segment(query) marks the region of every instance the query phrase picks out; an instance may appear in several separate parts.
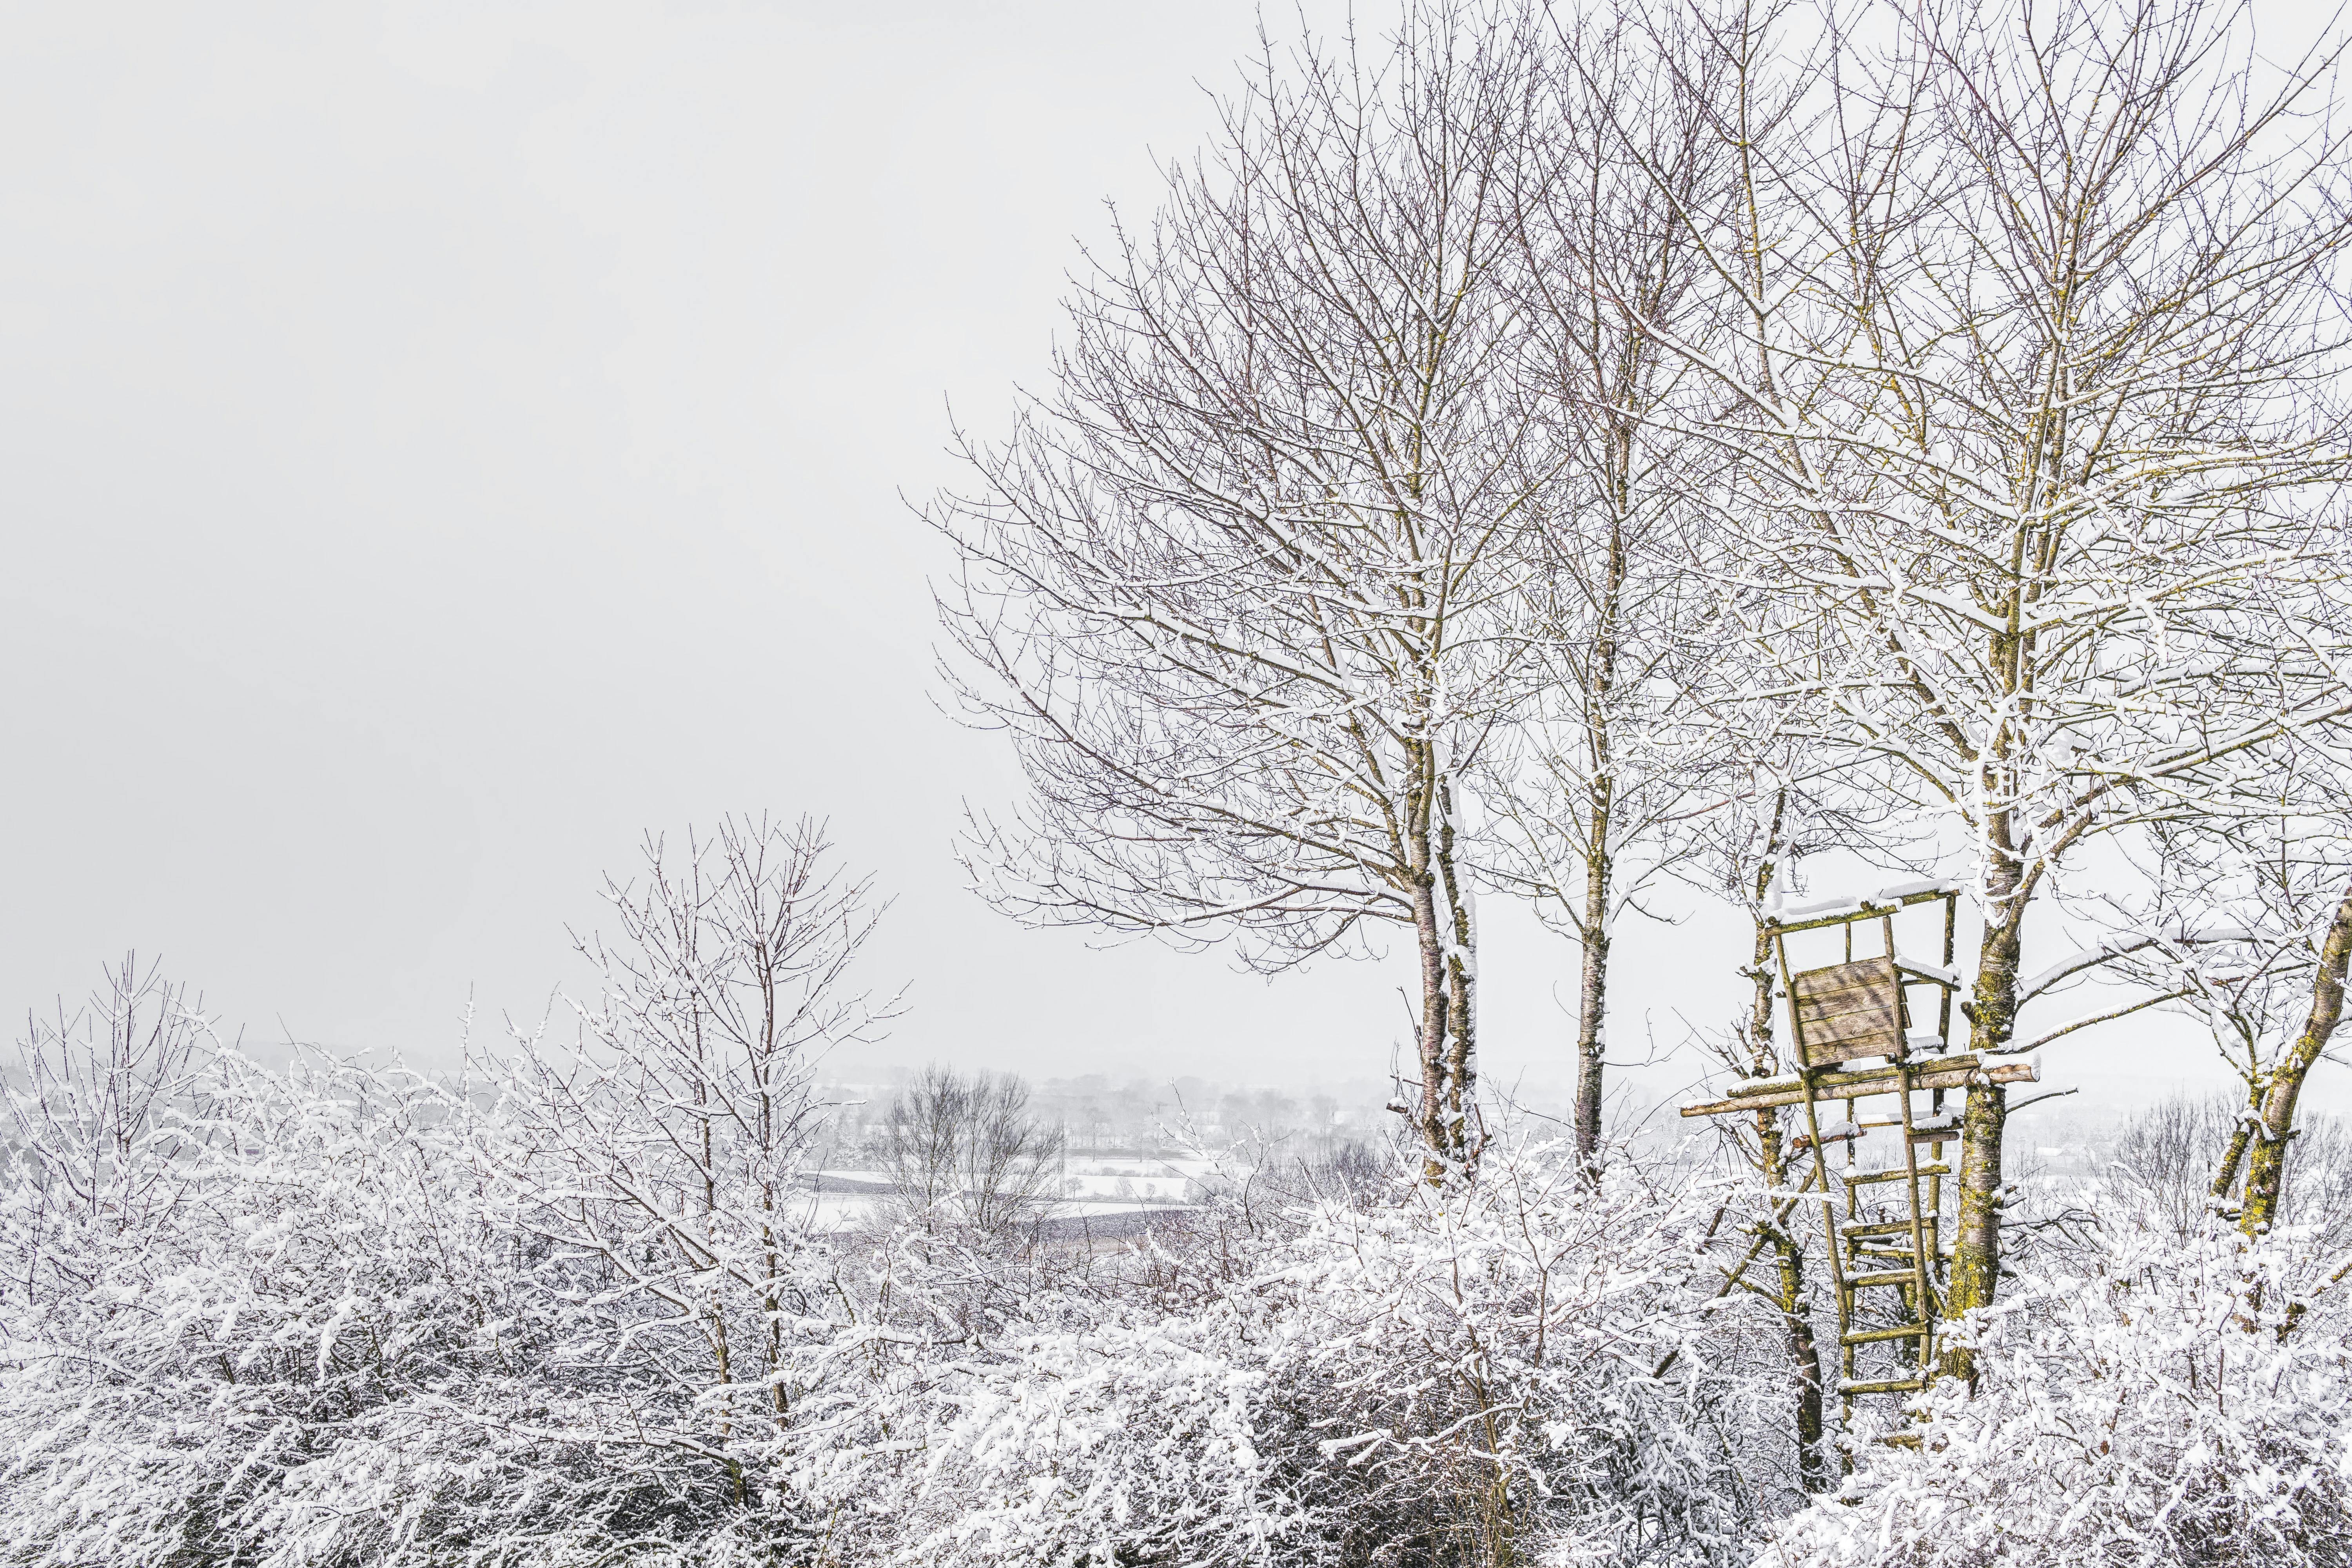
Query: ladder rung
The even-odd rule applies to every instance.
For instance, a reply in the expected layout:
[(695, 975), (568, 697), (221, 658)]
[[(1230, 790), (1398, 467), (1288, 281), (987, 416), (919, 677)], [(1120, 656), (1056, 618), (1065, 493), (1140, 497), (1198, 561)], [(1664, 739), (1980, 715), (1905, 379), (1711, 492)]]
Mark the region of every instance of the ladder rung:
[(1850, 1276), (1844, 1281), (1849, 1288), (1861, 1288), (1896, 1285), (1909, 1285), (1916, 1283), (1916, 1271), (1908, 1267), (1902, 1269)]
[(1932, 1330), (1925, 1324), (1911, 1324), (1895, 1328), (1864, 1331), (1841, 1335), (1842, 1345), (1851, 1346), (1906, 1339), (1925, 1339), (1931, 1335)]
[[(1885, 1222), (1848, 1223), (1840, 1226), (1841, 1233), (1848, 1238), (1856, 1240), (1874, 1237), (1899, 1236), (1907, 1238), (1912, 1227), (1907, 1219)], [(1918, 1222), (1922, 1233), (1933, 1231), (1940, 1215), (1922, 1215)]]
[[(1950, 1127), (1915, 1127), (1911, 1132), (1911, 1142), (1916, 1144), (1939, 1143), (1958, 1136), (1958, 1129)], [(1900, 1118), (1864, 1119), (1853, 1124), (1864, 1133), (1874, 1130), (1901, 1128), (1904, 1124)]]
[[(1842, 1180), (1851, 1186), (1907, 1179), (1912, 1173), (1903, 1168), (1895, 1168), (1855, 1174), (1838, 1173)], [(1921, 1178), (1949, 1173), (1948, 1167), (1940, 1163), (1918, 1166), (1916, 1173)]]
[(1915, 1432), (1883, 1434), (1876, 1438), (1877, 1442), (1885, 1446), (1915, 1449), (1920, 1448), (1922, 1440), (1921, 1435)]
[(1922, 1378), (1915, 1376), (1904, 1379), (1864, 1381), (1856, 1380), (1841, 1380), (1838, 1391), (1844, 1395), (1902, 1392), (1917, 1392), (1926, 1386)]

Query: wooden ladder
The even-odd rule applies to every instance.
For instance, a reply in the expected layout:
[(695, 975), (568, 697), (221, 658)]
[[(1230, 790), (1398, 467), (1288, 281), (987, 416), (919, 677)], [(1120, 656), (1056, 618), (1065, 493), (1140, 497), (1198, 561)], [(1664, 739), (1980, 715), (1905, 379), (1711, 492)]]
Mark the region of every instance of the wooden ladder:
[[(1858, 1395), (1917, 1392), (1932, 1378), (1949, 1237), (1940, 1210), (1944, 1177), (1952, 1173), (1939, 1154), (1958, 1131), (1942, 1106), (1947, 1085), (1976, 1064), (1948, 1053), (1953, 1006), (1957, 890), (1939, 888), (1873, 907), (1790, 923), (1766, 921), (1790, 1012), (1807, 1141), (1817, 1155), (1807, 1185), (1819, 1191), (1839, 1325), (1841, 1401), (1849, 1416)], [(1937, 900), (1944, 903), (1941, 963), (1932, 965), (1901, 957), (1895, 944), (1894, 914), (1898, 908)], [(1798, 931), (1843, 925), (1845, 962), (1792, 973), (1785, 939)], [(1870, 1131), (1899, 1132), (1901, 1163), (1859, 1169), (1855, 1150)], [(1911, 1035), (1908, 991), (1923, 984), (1937, 989), (1937, 1032), (1928, 1039)], [(1881, 928), (1883, 952), (1857, 960), (1853, 955), (1855, 926), (1874, 921)], [(1864, 1373), (1864, 1353), (1883, 1344), (1895, 1351), (1895, 1366)], [(1862, 1105), (1892, 1097), (1895, 1105), (1874, 1121), (1863, 1118)], [(1897, 1213), (1882, 1216), (1866, 1212), (1889, 1189)], [(1845, 1144), (1846, 1170), (1833, 1170), (1828, 1145)], [(1885, 1058), (1885, 1067), (1857, 1069), (1847, 1065), (1862, 1058)], [(1920, 1115), (1914, 1100), (1922, 1091), (1930, 1097), (1927, 1114)], [(1895, 1295), (1884, 1309), (1870, 1295), (1883, 1290)], [(1843, 1108), (1836, 1121), (1824, 1121), (1824, 1107)], [(1922, 1163), (1923, 1147), (1939, 1157)]]

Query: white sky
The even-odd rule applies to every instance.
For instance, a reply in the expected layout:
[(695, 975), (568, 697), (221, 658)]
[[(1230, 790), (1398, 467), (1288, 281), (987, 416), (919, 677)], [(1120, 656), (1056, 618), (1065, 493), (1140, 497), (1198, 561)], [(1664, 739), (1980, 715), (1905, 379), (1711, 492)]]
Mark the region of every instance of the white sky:
[[(1102, 198), (1149, 210), (1154, 152), (1189, 153), (1254, 26), (1250, 5), (948, 5), (10, 6), (0, 57), (1, 717), (1, 1005), (39, 1006), (132, 945), (198, 984), (234, 1027), (450, 1059), (465, 1004), (535, 1017), (554, 984), (580, 982), (562, 928), (594, 917), (597, 873), (629, 864), (637, 833), (746, 809), (829, 816), (845, 854), (897, 899), (868, 972), (882, 985), (910, 977), (912, 1011), (875, 1058), (1284, 1083), (1377, 1076), (1404, 1026), (1393, 976), (1339, 964), (1268, 984), (1207, 958), (1018, 931), (963, 893), (949, 848), (962, 802), (1004, 796), (1010, 759), (933, 709), (928, 586), (942, 553), (902, 502), (948, 480), (946, 405), (983, 431), (1001, 419), (1013, 382), (1039, 374), (1077, 240), (1103, 235)], [(1564, 1085), (1574, 952), (1488, 904), (1488, 1072)], [(1745, 934), (1723, 913), (1625, 940), (1619, 1049), (1736, 1006)], [(2116, 1042), (2095, 1065), (2149, 1083), (2199, 1069), (2195, 1055)]]

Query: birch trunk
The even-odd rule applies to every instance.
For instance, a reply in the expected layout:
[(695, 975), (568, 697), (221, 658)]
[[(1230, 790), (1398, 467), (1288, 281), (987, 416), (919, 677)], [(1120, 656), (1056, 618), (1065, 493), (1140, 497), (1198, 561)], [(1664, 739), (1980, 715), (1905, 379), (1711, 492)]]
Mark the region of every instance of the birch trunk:
[(1471, 1136), (1471, 1120), (1475, 1108), (1475, 928), (1469, 895), (1457, 861), (1454, 802), (1450, 786), (1440, 786), (1437, 797), (1444, 815), (1435, 843), (1440, 888), (1445, 898), (1449, 943), (1445, 960), (1450, 1034), (1444, 1054), (1448, 1078), (1446, 1110), (1451, 1120), (1453, 1156), (1467, 1165), (1475, 1163), (1481, 1141)]
[[(1581, 911), (1581, 970), (1576, 1048), (1574, 1131), (1577, 1152), (1590, 1180), (1598, 1180), (1602, 1124), (1606, 987), (1611, 940), (1608, 928), (1611, 856), (1598, 847), (1588, 854)], [(1591, 804), (1593, 845), (1604, 844), (1610, 809), (1606, 780), (1596, 781)]]
[(1429, 829), (1434, 805), (1433, 792), (1425, 782), (1413, 789), (1406, 813), (1407, 842), (1404, 847), (1412, 876), (1411, 910), (1419, 969), (1420, 993), (1416, 1046), (1420, 1076), (1420, 1102), (1415, 1121), (1424, 1146), (1426, 1173), (1432, 1182), (1445, 1180), (1455, 1152), (1449, 1103), (1452, 1005), (1447, 935), (1440, 910), (1439, 881)]
[[(1615, 698), (1620, 624), (1627, 565), (1622, 531), (1612, 527), (1606, 558), (1588, 701), (1590, 742), (1594, 767), (1589, 787), (1585, 876), (1580, 919), (1582, 958), (1578, 1029), (1575, 1131), (1577, 1151), (1589, 1182), (1598, 1182), (1602, 1121), (1606, 1002), (1616, 828), (1614, 753), (1610, 709)], [(1621, 437), (1612, 448), (1612, 498), (1621, 516), (1626, 502), (1630, 441)]]

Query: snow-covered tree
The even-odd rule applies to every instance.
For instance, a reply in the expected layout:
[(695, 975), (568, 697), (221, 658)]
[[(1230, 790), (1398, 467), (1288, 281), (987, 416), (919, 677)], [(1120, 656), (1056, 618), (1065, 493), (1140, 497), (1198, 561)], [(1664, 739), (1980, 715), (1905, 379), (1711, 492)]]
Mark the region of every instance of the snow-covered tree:
[(484, 1149), (521, 1228), (577, 1262), (580, 1277), (561, 1307), (583, 1384), (559, 1431), (625, 1451), (667, 1486), (740, 1510), (751, 1504), (799, 1415), (797, 1402), (822, 1384), (838, 1320), (835, 1261), (815, 1232), (801, 1167), (820, 1111), (812, 1069), (827, 1048), (868, 1037), (892, 1007), (852, 988), (851, 970), (875, 921), (867, 885), (834, 868), (822, 827), (728, 817), (709, 840), (689, 835), (683, 855), (649, 837), (640, 880), (606, 884), (617, 932), (578, 939), (603, 984), (598, 998), (577, 1005), (582, 1030), (572, 1043), (530, 1032), (503, 1064), (502, 1136)]
[(2352, 778), (2335, 735), (2324, 732), (2258, 750), (2266, 765), (2241, 782), (2227, 809), (2150, 824), (2137, 856), (2137, 885), (2092, 889), (2068, 901), (2105, 931), (2089, 951), (2021, 984), (2023, 998), (2044, 994), (2078, 973), (2098, 973), (2133, 986), (2132, 1000), (2092, 1016), (2098, 1019), (2167, 1002), (2200, 1019), (2242, 1089), (2242, 1110), (2211, 1174), (2210, 1195), (2220, 1205), (2236, 1196), (2242, 1226), (2256, 1234), (2277, 1219), (2299, 1102), (2311, 1072), (2326, 1057), (2342, 1018), (2347, 960), (2352, 960)]
[[(1736, 403), (1690, 428), (1738, 455), (1717, 514), (1747, 561), (1726, 597), (1780, 596), (1811, 622), (1803, 661), (1750, 690), (1807, 743), (1876, 762), (1883, 789), (1946, 827), (1973, 869), (1985, 919), (1969, 1016), (1976, 1051), (2012, 1049), (2029, 910), (2061, 863), (2094, 835), (2226, 789), (2232, 757), (2341, 709), (2340, 697), (2292, 628), (2270, 618), (2279, 585), (2333, 578), (2342, 564), (2312, 492), (2344, 471), (2344, 426), (2329, 379), (2340, 365), (2343, 132), (2326, 112), (2326, 52), (2275, 70), (2256, 57), (2242, 7), (2071, 1), (2055, 5), (1933, 6), (1832, 27), (1821, 56), (1793, 65), (1773, 57), (1749, 13), (1734, 14), (1714, 35), (1731, 72), (1718, 126), (1742, 163), (1742, 200), (1707, 234), (1717, 276), (1738, 303), (1719, 340), (1678, 344)], [(1951, 1308), (1990, 1302), (1998, 1273), (2004, 1089), (1972, 1088), (1965, 1111)], [(1765, 616), (1757, 639), (1768, 659), (1777, 624)]]
[(1026, 404), (1008, 441), (968, 447), (980, 486), (934, 509), (962, 563), (940, 606), (961, 658), (949, 673), (972, 719), (1012, 734), (1031, 790), (1013, 821), (978, 823), (969, 858), (984, 896), (1022, 918), (1202, 942), (1236, 934), (1248, 963), (1275, 969), (1351, 946), (1384, 926), (1410, 932), (1419, 972), (1412, 1122), (1439, 1166), (1473, 1156), (1476, 972), (1468, 779), (1528, 689), (1525, 536), (1538, 491), (1507, 385), (1516, 259), (1507, 181), (1529, 89), (1521, 38), (1506, 22), (1437, 3), (1408, 5), (1389, 47), (1307, 39), (1286, 57), (1268, 44), (1199, 163), (1170, 165), (1162, 205), (1147, 230), (1118, 229), (1112, 255), (1082, 279), (1049, 395)]
[[(1686, 213), (1722, 205), (1734, 165), (1706, 123), (1721, 68), (1682, 69), (1689, 41), (1633, 5), (1611, 4), (1550, 16), (1528, 29), (1539, 87), (1512, 189), (1520, 258), (1515, 378), (1540, 527), (1528, 540), (1538, 567), (1529, 586), (1535, 695), (1490, 752), (1486, 792), (1498, 843), (1488, 873), (1577, 943), (1581, 959), (1575, 1042), (1575, 1136), (1590, 1160), (1601, 1147), (1611, 934), (1653, 880), (1676, 859), (1674, 828), (1724, 789), (1721, 746), (1689, 719), (1693, 688), (1710, 678), (1717, 658), (1699, 579), (1689, 571), (1691, 491), (1706, 482), (1693, 463), (1720, 464), (1712, 446), (1674, 434), (1657, 414), (1689, 395), (1697, 378), (1664, 341), (1706, 335), (1705, 315), (1718, 306)], [(1631, 149), (1614, 135), (1624, 103), (1645, 104)]]
[(1063, 1131), (1030, 1111), (1028, 1085), (1013, 1075), (982, 1072), (966, 1076), (933, 1064), (892, 1099), (880, 1125), (880, 1153), (905, 1215), (927, 1230), (945, 1229), (999, 1243), (1015, 1237), (1023, 1225), (1040, 1216), (1055, 1196), (1062, 1170)]

